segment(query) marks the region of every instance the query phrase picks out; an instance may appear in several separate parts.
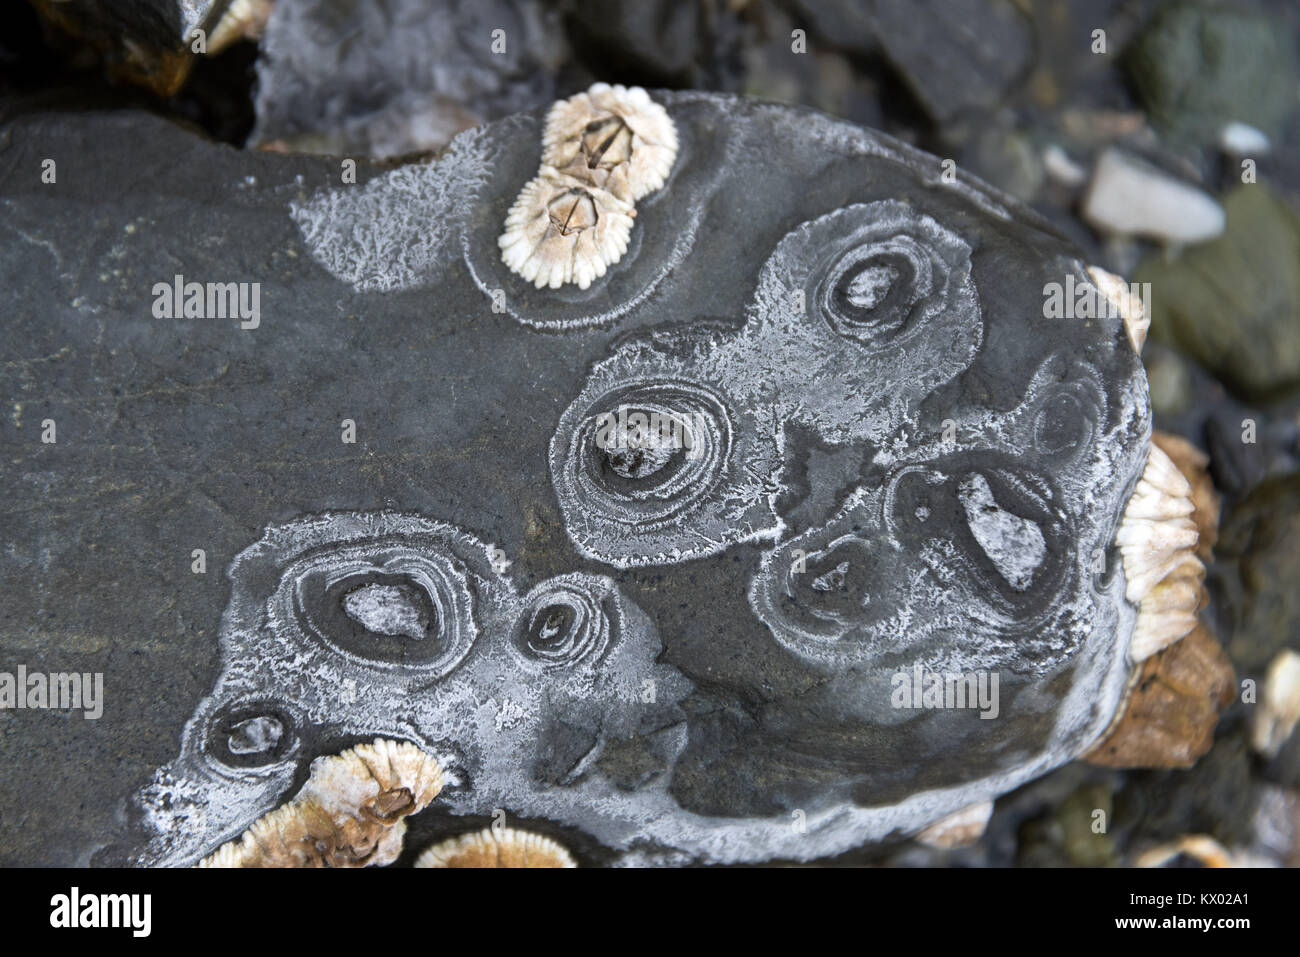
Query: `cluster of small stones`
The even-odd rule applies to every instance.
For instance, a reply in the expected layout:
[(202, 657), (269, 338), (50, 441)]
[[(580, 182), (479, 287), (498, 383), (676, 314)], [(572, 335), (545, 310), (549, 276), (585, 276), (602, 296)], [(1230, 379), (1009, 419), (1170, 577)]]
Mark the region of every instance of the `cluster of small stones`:
[(599, 84), (551, 107), (544, 130), (542, 163), (537, 175), (524, 186), (506, 218), (504, 234), (499, 239), (503, 261), (515, 272), (539, 287), (557, 288), (572, 281), (584, 290), (622, 258), (628, 247), (637, 201), (663, 186), (676, 156), (678, 145), (675, 127), (662, 106), (652, 101), (644, 89)]

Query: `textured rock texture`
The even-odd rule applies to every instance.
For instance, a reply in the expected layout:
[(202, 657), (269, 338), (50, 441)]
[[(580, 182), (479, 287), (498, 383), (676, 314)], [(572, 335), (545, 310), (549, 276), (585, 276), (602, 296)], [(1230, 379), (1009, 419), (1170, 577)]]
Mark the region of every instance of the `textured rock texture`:
[[(0, 797), (5, 861), (88, 861), (126, 817), (141, 825), (96, 859), (192, 862), (293, 793), (310, 758), (375, 735), (419, 739), (448, 770), (448, 785), (428, 813), (478, 823), (499, 806), (595, 859), (669, 863), (821, 857), (922, 825), (1008, 790), (1080, 754), (1107, 725), (1125, 684), (1132, 615), (1112, 541), (1123, 505), (1145, 462), (1149, 430), (1145, 377), (1117, 316), (1046, 317), (1043, 298), (1051, 284), (1088, 284), (1078, 251), (1029, 214), (965, 176), (945, 183), (939, 159), (818, 114), (701, 94), (657, 94), (677, 124), (682, 148), (666, 187), (640, 204), (633, 246), (591, 289), (537, 290), (503, 267), (495, 246), (508, 206), (537, 165), (540, 114), (518, 115), (458, 138), (439, 161), (386, 171), (360, 165), (356, 185), (343, 185), (336, 160), (236, 153), (139, 114), (16, 116), (4, 129), (2, 276), (12, 299), (5, 427), (6, 645), (34, 667), (105, 672), (106, 714), (97, 724), (46, 713), (2, 714), (9, 761), (31, 771)], [(178, 273), (186, 282), (258, 283), (258, 319), (156, 317)], [(924, 673), (999, 679), (996, 707), (899, 707), (900, 679)], [(599, 414), (658, 411), (689, 429), (691, 447), (604, 447), (593, 434)], [(57, 184), (40, 183), (44, 157), (58, 160)], [(40, 442), (44, 419), (57, 422), (57, 443)]]

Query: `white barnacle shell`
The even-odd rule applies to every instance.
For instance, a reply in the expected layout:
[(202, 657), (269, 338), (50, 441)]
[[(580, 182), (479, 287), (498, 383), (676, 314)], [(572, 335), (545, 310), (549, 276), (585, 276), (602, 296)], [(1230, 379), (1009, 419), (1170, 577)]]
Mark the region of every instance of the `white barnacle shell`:
[(627, 251), (635, 209), (605, 190), (587, 185), (544, 165), (538, 176), (525, 185), (506, 217), (505, 231), (498, 241), (505, 264), (538, 287), (558, 288), (565, 283), (575, 282), (585, 290)]
[(1140, 607), (1129, 655), (1138, 663), (1185, 636), (1195, 626), (1205, 569), (1195, 554), (1198, 537), (1190, 484), (1159, 446), (1151, 445), (1146, 467), (1126, 507), (1115, 541), (1121, 551), (1126, 581), (1126, 598)]
[(202, 867), (237, 868), (260, 867), (357, 867), (392, 863), (401, 853), (406, 828), (405, 817), (426, 807), (442, 788), (443, 777), (439, 762), (411, 743), (378, 739), (336, 755), (315, 760), (307, 782), (293, 800), (256, 820), (242, 836), (222, 846), (198, 864)]
[(212, 31), (206, 45), (206, 52), (210, 55), (215, 55), (241, 39), (255, 40), (261, 37), (271, 14), (274, 4), (273, 0), (233, 0)]
[(1263, 685), (1259, 705), (1255, 713), (1252, 728), (1252, 744), (1256, 751), (1271, 758), (1277, 755), (1300, 722), (1300, 654), (1285, 648), (1271, 661)]
[(439, 842), (426, 849), (417, 859), (414, 866), (418, 868), (573, 868), (577, 866), (571, 855), (562, 845), (548, 837), (521, 829), (488, 827), (482, 830)]
[(663, 106), (651, 99), (643, 88), (597, 83), (584, 92), (554, 104), (548, 114), (543, 136), (543, 162), (605, 189), (632, 203), (663, 186), (679, 151), (676, 128)]
[(377, 739), (373, 743), (360, 745), (337, 756), (320, 759), (313, 763), (311, 776), (299, 795), (299, 799), (312, 800), (333, 813), (344, 815), (356, 815), (359, 811), (382, 820), (392, 820), (423, 809), (441, 790), (443, 778), (441, 769), (436, 760), (409, 742)]
[(1150, 325), (1150, 318), (1141, 299), (1121, 277), (1095, 266), (1088, 266), (1087, 271), (1094, 284), (1103, 295), (1114, 304), (1122, 320), (1129, 339), (1136, 353), (1141, 353)]
[(628, 247), (636, 200), (663, 186), (677, 153), (677, 132), (666, 111), (640, 87), (628, 88), (601, 83), (551, 107), (543, 135), (543, 156), (538, 175), (524, 186), (507, 215), (504, 234), (498, 240), (506, 266), (538, 287), (556, 288), (573, 281), (583, 290), (621, 259)]

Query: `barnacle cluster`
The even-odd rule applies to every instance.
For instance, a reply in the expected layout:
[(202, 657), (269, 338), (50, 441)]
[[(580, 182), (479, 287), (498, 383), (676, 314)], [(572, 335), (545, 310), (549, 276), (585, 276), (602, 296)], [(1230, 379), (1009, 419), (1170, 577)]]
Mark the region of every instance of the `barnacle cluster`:
[(537, 175), (524, 186), (506, 217), (504, 234), (498, 240), (503, 260), (510, 269), (541, 287), (557, 288), (572, 281), (585, 290), (627, 251), (637, 200), (662, 187), (677, 153), (677, 131), (663, 107), (652, 100), (643, 88), (597, 83), (587, 91), (553, 105), (548, 115), (543, 136), (542, 162)]
[(244, 868), (261, 867), (353, 867), (392, 863), (401, 852), (405, 830), (405, 817), (426, 807), (442, 789), (443, 775), (438, 762), (413, 744), (378, 738), (373, 742), (314, 762), (309, 779), (294, 800), (256, 820), (240, 838), (225, 844), (200, 863), (200, 867)]
[(1127, 599), (1140, 609), (1130, 648), (1130, 657), (1138, 663), (1183, 637), (1195, 627), (1205, 569), (1195, 551), (1198, 541), (1191, 486), (1166, 453), (1152, 443), (1145, 469), (1128, 503), (1116, 539), (1123, 558)]
[(510, 827), (499, 828), (489, 827), (482, 830), (446, 840), (427, 848), (416, 860), (414, 866), (418, 868), (573, 868), (577, 865), (570, 853), (559, 843), (542, 835)]

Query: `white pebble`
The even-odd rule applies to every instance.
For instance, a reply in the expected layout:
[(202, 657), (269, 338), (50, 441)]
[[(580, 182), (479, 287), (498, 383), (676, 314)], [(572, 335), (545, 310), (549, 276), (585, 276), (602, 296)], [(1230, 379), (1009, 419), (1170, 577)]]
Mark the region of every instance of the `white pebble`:
[(1091, 183), (1083, 201), (1082, 214), (1086, 221), (1103, 233), (1143, 236), (1174, 244), (1195, 243), (1213, 239), (1223, 233), (1227, 221), (1222, 207), (1203, 190), (1180, 180), (1149, 164), (1112, 148), (1103, 153), (1096, 166)]

